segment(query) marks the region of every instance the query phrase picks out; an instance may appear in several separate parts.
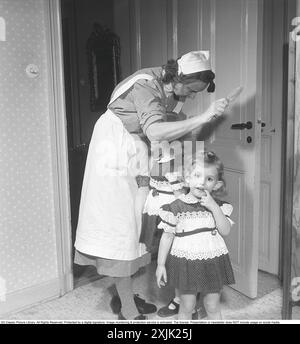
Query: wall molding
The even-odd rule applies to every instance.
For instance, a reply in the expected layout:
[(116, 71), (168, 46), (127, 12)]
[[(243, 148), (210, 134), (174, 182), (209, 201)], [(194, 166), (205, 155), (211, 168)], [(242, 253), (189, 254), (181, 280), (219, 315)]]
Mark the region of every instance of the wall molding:
[(51, 280), (26, 288), (6, 294), (6, 300), (3, 302), (0, 301), (0, 318), (5, 319), (5, 316), (7, 316), (14, 312), (20, 311), (38, 304), (38, 303), (45, 302), (60, 296), (60, 278), (55, 279)]
[(58, 271), (60, 283), (60, 296), (73, 289), (71, 234), (71, 223), (70, 204), (69, 181), (68, 153), (67, 134), (64, 81), (61, 18), (60, 0), (44, 0), (44, 4), (47, 29), (48, 52), (49, 70), (49, 85), (50, 125), (53, 171), (54, 200), (55, 214), (56, 242), (57, 251)]

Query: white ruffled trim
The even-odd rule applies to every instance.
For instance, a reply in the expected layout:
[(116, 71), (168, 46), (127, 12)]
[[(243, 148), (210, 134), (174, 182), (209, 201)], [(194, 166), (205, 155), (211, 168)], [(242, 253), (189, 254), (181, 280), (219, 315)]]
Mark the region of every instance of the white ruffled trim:
[(231, 215), (233, 210), (233, 206), (231, 204), (225, 203), (219, 208), (221, 209), (223, 213), (227, 218), (230, 223), (231, 226), (235, 224), (235, 222), (230, 218), (230, 214)]
[(225, 214), (223, 215), (230, 216), (233, 210), (233, 206), (231, 204), (225, 203), (220, 206), (220, 207), (222, 211)]
[(169, 225), (163, 222), (161, 222), (158, 224), (158, 228), (163, 230), (164, 232), (171, 233), (175, 235), (176, 229), (176, 227), (169, 226)]
[[(194, 212), (190, 213), (188, 212), (178, 216), (178, 218), (180, 217), (184, 219), (188, 219), (203, 218), (209, 217), (210, 212), (205, 211), (201, 211), (199, 212)], [(233, 206), (232, 205), (228, 203), (223, 203), (220, 207), (223, 213), (227, 218), (231, 225), (233, 225), (236, 223), (230, 218), (230, 214), (231, 216), (233, 210)], [(189, 193), (190, 194), (183, 194), (178, 197), (180, 199), (184, 202), (190, 204), (194, 204), (199, 202), (199, 201), (196, 197)], [(201, 212), (201, 216), (199, 216), (200, 214)]]
[(179, 198), (184, 202), (190, 204), (194, 204), (199, 202), (201, 201), (194, 196), (189, 193), (190, 194), (183, 194), (178, 197)]
[(179, 181), (180, 176), (178, 172), (168, 172), (165, 174), (165, 178), (170, 182), (174, 182)]
[(177, 182), (179, 183), (173, 184), (170, 185), (173, 191), (177, 191), (181, 189), (186, 185), (183, 183)]
[(213, 217), (211, 213), (207, 211), (198, 211), (196, 212), (186, 212), (177, 214), (177, 218), (181, 220), (192, 219), (208, 218), (212, 218)]
[(158, 216), (160, 210), (163, 205), (172, 203), (176, 198), (174, 194), (169, 194), (159, 193), (159, 195), (153, 196), (152, 194), (152, 190), (151, 190), (148, 195), (145, 204), (143, 211), (143, 213), (145, 213), (151, 216), (152, 215)]
[(160, 215), (161, 219), (175, 226), (176, 226), (178, 221), (175, 215), (172, 213), (168, 211), (166, 211), (162, 209), (159, 212), (159, 217)]
[(167, 191), (172, 192), (173, 191), (169, 182), (167, 181), (159, 181), (155, 180), (152, 178), (150, 178), (150, 186), (158, 190)]
[(223, 248), (216, 249), (212, 251), (204, 252), (188, 252), (184, 250), (174, 249), (173, 247), (171, 250), (171, 255), (172, 255), (179, 258), (184, 258), (190, 260), (203, 260), (212, 259), (219, 256), (227, 254), (228, 252), (227, 248), (223, 247)]

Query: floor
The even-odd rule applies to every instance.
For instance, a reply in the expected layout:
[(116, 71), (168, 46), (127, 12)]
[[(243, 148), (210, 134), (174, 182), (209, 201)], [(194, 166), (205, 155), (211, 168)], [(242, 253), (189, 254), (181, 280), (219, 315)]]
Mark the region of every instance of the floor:
[[(111, 298), (112, 280), (108, 277), (103, 277), (85, 285), (83, 279), (78, 283), (76, 289), (60, 298), (43, 303), (22, 311), (9, 315), (1, 319), (12, 320), (113, 320), (117, 320), (117, 316), (111, 312), (109, 303)], [(227, 320), (277, 320), (281, 319), (281, 306), (282, 302), (281, 291), (278, 281), (274, 276), (260, 272), (258, 286), (259, 291), (258, 296), (254, 301), (228, 287), (225, 287), (222, 296), (222, 310), (223, 318)], [(165, 305), (173, 295), (172, 291), (166, 287), (160, 290), (155, 285), (154, 274), (156, 265), (152, 263), (134, 278), (134, 290), (149, 301), (154, 303), (159, 307)], [(175, 320), (176, 317), (165, 319), (158, 317), (156, 313), (149, 316), (149, 320), (158, 321)], [(294, 319), (300, 319), (300, 307), (294, 307)], [(88, 279), (86, 276), (85, 284)]]

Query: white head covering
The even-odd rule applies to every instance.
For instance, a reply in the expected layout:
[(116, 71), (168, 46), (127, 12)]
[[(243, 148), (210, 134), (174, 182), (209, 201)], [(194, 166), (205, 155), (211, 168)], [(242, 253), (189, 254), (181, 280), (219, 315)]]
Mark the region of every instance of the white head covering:
[(177, 60), (178, 66), (178, 75), (184, 74), (185, 75), (200, 72), (206, 70), (211, 70), (211, 65), (209, 59), (209, 51), (193, 51), (184, 55), (180, 58)]

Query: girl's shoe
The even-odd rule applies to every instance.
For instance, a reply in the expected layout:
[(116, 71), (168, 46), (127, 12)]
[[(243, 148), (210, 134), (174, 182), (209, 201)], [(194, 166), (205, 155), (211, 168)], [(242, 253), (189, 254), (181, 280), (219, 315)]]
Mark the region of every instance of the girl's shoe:
[[(169, 317), (178, 314), (179, 310), (179, 304), (172, 299), (167, 305), (159, 309), (157, 313), (160, 317)], [(198, 310), (197, 312), (196, 308), (192, 314), (192, 320), (198, 320)]]
[(178, 314), (179, 310), (179, 304), (172, 299), (167, 305), (159, 309), (157, 313), (159, 317), (169, 317)]
[[(141, 314), (140, 314), (133, 319), (134, 320), (147, 320), (147, 317)], [(119, 312), (118, 316), (118, 320), (129, 320), (127, 319), (123, 316), (122, 312)]]

